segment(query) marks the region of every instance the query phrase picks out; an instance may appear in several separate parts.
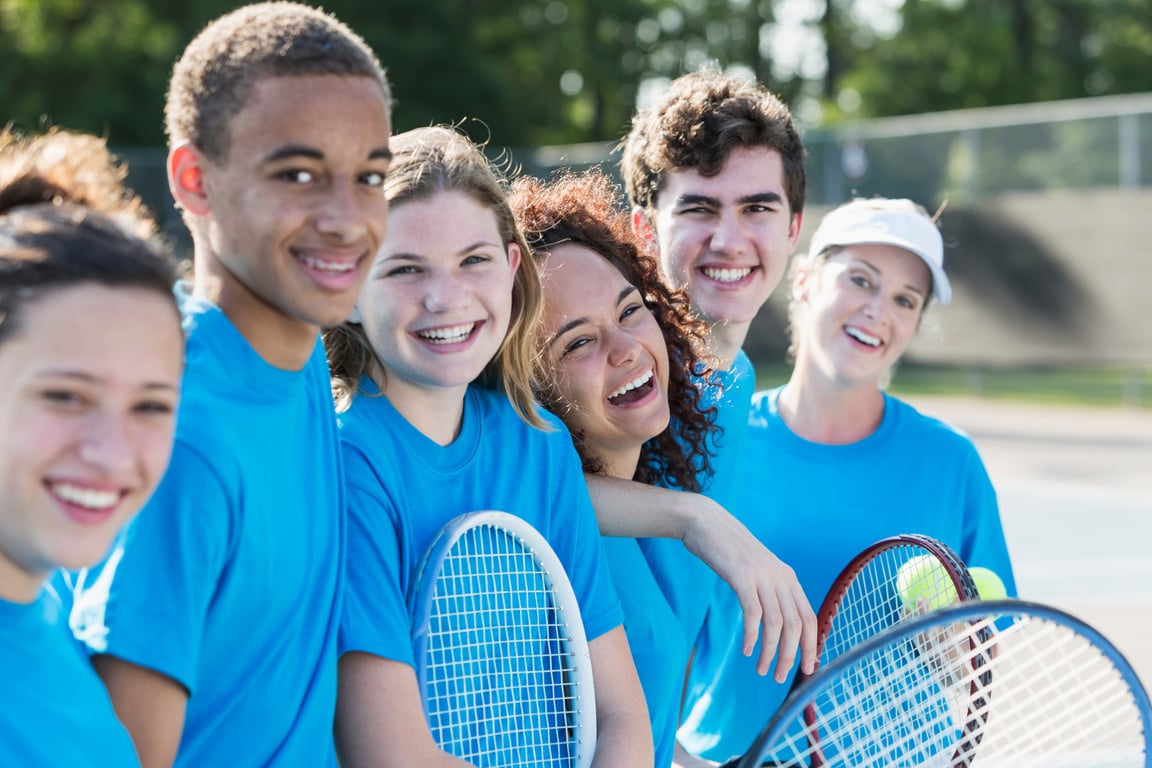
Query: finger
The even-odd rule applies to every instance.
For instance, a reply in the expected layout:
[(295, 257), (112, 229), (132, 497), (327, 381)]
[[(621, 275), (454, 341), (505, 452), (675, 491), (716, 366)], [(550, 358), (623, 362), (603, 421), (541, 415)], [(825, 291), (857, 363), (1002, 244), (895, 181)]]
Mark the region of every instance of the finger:
[(776, 668), (775, 680), (780, 683), (784, 682), (794, 664), (801, 634), (802, 623), (800, 618), (799, 611), (790, 592), (784, 592), (781, 600), (782, 608), (782, 622)]
[(763, 613), (760, 601), (755, 594), (741, 596), (741, 608), (743, 616), (743, 636), (742, 651), (745, 657), (750, 657), (754, 650), (759, 634), (761, 620)]
[(762, 599), (763, 610), (761, 651), (757, 666), (757, 674), (766, 675), (777, 652), (782, 626), (782, 617), (781, 608), (775, 591), (767, 590)]
[(800, 647), (801, 651), (801, 669), (806, 674), (813, 674), (818, 662), (818, 626), (817, 617), (802, 590), (800, 590), (798, 604), (800, 609), (801, 627)]

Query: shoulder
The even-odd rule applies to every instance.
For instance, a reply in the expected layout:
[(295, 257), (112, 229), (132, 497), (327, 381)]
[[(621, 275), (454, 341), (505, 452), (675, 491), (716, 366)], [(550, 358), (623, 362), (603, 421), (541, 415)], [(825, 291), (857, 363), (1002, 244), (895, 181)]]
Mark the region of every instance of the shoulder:
[(923, 413), (911, 404), (885, 393), (885, 404), (886, 414), (890, 414), (896, 430), (907, 439), (914, 439), (922, 444), (949, 450), (958, 453), (976, 453), (975, 445), (968, 433), (958, 427), (940, 419)]

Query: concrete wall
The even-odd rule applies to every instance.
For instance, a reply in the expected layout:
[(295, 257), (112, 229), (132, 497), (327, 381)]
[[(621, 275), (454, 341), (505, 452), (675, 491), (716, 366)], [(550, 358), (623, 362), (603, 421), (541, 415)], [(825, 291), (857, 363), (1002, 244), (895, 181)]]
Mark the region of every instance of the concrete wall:
[[(950, 206), (940, 218), (946, 245), (945, 265), (953, 282), (954, 295), (951, 305), (930, 309), (925, 326), (907, 353), (908, 359), (926, 363), (1000, 366), (1098, 363), (1152, 367), (1152, 191), (1091, 190), (1007, 195), (969, 206)], [(747, 348), (756, 359), (781, 359), (785, 346), (786, 290), (782, 286), (753, 326)], [(809, 238), (827, 208), (808, 209), (798, 251), (805, 252)]]

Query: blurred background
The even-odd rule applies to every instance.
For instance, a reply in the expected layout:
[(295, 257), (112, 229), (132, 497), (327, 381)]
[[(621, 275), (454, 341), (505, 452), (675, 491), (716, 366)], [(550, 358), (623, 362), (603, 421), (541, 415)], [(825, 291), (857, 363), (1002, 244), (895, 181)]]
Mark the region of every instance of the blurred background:
[[(941, 214), (954, 303), (933, 313), (894, 380), (894, 390), (972, 432), (996, 481), (1023, 594), (1063, 604), (1100, 623), (1152, 678), (1152, 551), (1152, 187), (1152, 3), (1144, 0), (331, 0), (323, 5), (360, 33), (377, 52), (395, 87), (395, 130), (456, 121), (511, 169), (543, 175), (560, 166), (617, 165), (616, 147), (636, 107), (649, 103), (675, 76), (709, 63), (762, 81), (791, 105), (808, 145), (809, 196), (801, 247), (825, 210), (856, 195), (908, 197)], [(0, 0), (0, 119), (32, 131), (54, 124), (103, 134), (130, 166), (130, 180), (152, 205), (175, 244), (188, 245), (166, 192), (162, 114), (166, 81), (175, 58), (203, 24), (240, 3), (223, 0)], [(779, 291), (754, 327), (748, 345), (765, 387), (785, 380), (784, 291)]]

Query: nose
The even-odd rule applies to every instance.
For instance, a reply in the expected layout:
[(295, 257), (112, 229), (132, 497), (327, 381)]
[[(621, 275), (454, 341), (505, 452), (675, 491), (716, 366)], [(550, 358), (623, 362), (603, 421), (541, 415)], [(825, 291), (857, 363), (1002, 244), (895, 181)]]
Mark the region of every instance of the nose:
[(333, 237), (343, 243), (351, 243), (363, 236), (367, 229), (367, 215), (358, 198), (357, 181), (351, 178), (337, 177), (327, 190), (316, 214), (316, 227), (321, 233)]
[(426, 309), (432, 312), (445, 312), (466, 306), (468, 301), (468, 292), (464, 287), (453, 275), (443, 273), (435, 274), (429, 274), (426, 284), (424, 301)]
[(132, 469), (136, 461), (136, 447), (129, 415), (118, 413), (102, 413), (93, 416), (91, 423), (80, 443), (78, 450), (79, 456), (82, 461), (108, 474), (114, 474)]
[(633, 335), (621, 329), (614, 329), (609, 331), (608, 348), (608, 362), (615, 368), (633, 363), (640, 357), (642, 347)]
[(748, 239), (744, 224), (740, 216), (737, 212), (725, 210), (721, 212), (716, 221), (715, 227), (712, 233), (710, 245), (713, 251), (724, 254), (739, 255), (745, 251)]

